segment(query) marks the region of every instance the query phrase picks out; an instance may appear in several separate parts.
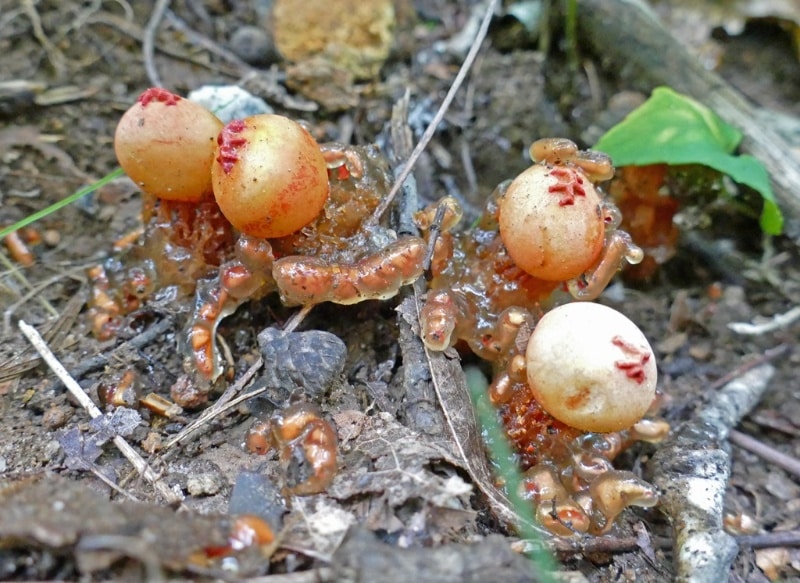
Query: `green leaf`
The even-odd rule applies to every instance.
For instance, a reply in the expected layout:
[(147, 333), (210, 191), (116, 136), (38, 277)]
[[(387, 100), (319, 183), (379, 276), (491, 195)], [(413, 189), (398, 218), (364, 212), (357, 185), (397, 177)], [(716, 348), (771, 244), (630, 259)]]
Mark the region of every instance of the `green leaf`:
[(749, 186), (760, 193), (765, 200), (760, 221), (762, 230), (769, 234), (781, 234), (783, 225), (783, 217), (776, 203), (766, 170), (760, 162), (751, 156), (737, 156), (733, 154), (742, 137), (741, 132), (726, 123), (711, 110), (698, 102), (667, 87), (658, 87), (649, 99), (601, 137), (594, 149), (607, 153), (616, 166), (643, 165), (662, 163), (673, 165), (690, 164), (705, 165), (730, 176), (735, 182)]

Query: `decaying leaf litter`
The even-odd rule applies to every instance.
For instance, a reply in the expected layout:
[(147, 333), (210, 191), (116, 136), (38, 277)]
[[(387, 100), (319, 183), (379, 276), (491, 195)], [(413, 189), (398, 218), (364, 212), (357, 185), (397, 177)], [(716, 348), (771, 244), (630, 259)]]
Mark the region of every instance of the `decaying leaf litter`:
[[(470, 41), (456, 34), (461, 22), (479, 23), (486, 6), (418, 6), (417, 12), (430, 26), (414, 26), (411, 12), (398, 5), (394, 55), (383, 68), (380, 83), (355, 83), (325, 70), (324, 63), (298, 64), (290, 75), (280, 66), (264, 72), (230, 56), (228, 40), (239, 23), (258, 21), (251, 6), (235, 4), (227, 14), (213, 7), (171, 6), (154, 42), (146, 7), (133, 4), (133, 19), (111, 6), (66, 6), (67, 18), (54, 6), (26, 4), (4, 17), (3, 42), (22, 39), (15, 67), (31, 61), (65, 101), (38, 96), (26, 111), (24, 94), (4, 103), (3, 223), (11, 222), (64, 196), (116, 167), (109, 141), (120, 113), (149, 82), (139, 59), (142, 39), (151, 44), (162, 82), (182, 93), (208, 82), (238, 82), (297, 117), (311, 120), (337, 140), (372, 141), (391, 117), (391, 110), (411, 76), (410, 128), (418, 138), (451, 82)], [(420, 555), (386, 554), (386, 564), (414, 565), (427, 546), (456, 549), (486, 532), (502, 532), (504, 500), (487, 495), (492, 481), (469, 467), (482, 448), (464, 442), (477, 432), (451, 419), (466, 406), (458, 361), (423, 358), (388, 306), (360, 306), (347, 311), (317, 307), (302, 325), (305, 330), (327, 330), (343, 340), (348, 351), (342, 377), (325, 402), (343, 437), (346, 468), (336, 480), (332, 496), (304, 499), (288, 515), (284, 540), (272, 560), (330, 580), (369, 571), (347, 552), (356, 533), (344, 538), (347, 527), (358, 521), (402, 546), (420, 549)], [(789, 219), (788, 237), (762, 244), (755, 224), (738, 232), (738, 240), (722, 225), (688, 234), (677, 256), (656, 282), (642, 288), (613, 288), (605, 300), (633, 317), (656, 345), (670, 422), (688, 421), (716, 402), (712, 382), (746, 362), (786, 343), (761, 404), (738, 429), (788, 454), (785, 468), (761, 462), (736, 446), (721, 515), (710, 517), (711, 532), (718, 532), (722, 518), (730, 531), (751, 534), (741, 542), (732, 577), (792, 577), (792, 532), (797, 526), (798, 487), (792, 476), (796, 411), (796, 319), (772, 329), (760, 319), (791, 313), (798, 300), (796, 234)], [(521, 153), (534, 138), (550, 135), (574, 136), (591, 144), (620, 115), (606, 100), (634, 88), (644, 92), (657, 83), (692, 93), (700, 81), (682, 82), (670, 68), (647, 62), (644, 49), (626, 70), (620, 48), (629, 34), (607, 35), (609, 29), (635, 30), (639, 13), (632, 2), (580, 2), (584, 74), (568, 75), (557, 44), (545, 61), (529, 39), (508, 53), (484, 46), (468, 80), (414, 172), (418, 196), (434, 198), (443, 190), (461, 193), (475, 205), (499, 182), (526, 167)], [(165, 392), (180, 369), (170, 337), (144, 344), (136, 335), (99, 346), (86, 337), (67, 301), (81, 289), (82, 267), (98, 263), (116, 238), (135, 227), (139, 210), (135, 189), (118, 182), (41, 223), (61, 236), (59, 244), (36, 248), (38, 263), (22, 273), (37, 293), (17, 304), (30, 289), (4, 275), (3, 303), (10, 325), (20, 319), (55, 330), (50, 346), (70, 369), (93, 359), (95, 370), (79, 379), (90, 392), (132, 364), (146, 379), (146, 391)], [(90, 476), (76, 469), (74, 447), (67, 456), (55, 432), (79, 429), (89, 443), (98, 434), (43, 370), (21, 376), (3, 374), (4, 472), (12, 478), (61, 472), (74, 481)], [(240, 449), (252, 402), (215, 419), (183, 446), (171, 448), (164, 463), (154, 465), (166, 487), (182, 495), (192, 521), (196, 511), (225, 513), (243, 467), (277, 479), (277, 467), (269, 461), (264, 469)], [(153, 574), (163, 568), (204, 570), (198, 562), (137, 545), (153, 528), (125, 523), (139, 538), (114, 539), (118, 531), (87, 528), (82, 541), (32, 518), (5, 527), (4, 533), (28, 540), (21, 553), (3, 555), (6, 572), (22, 578), (71, 576), (75, 569), (104, 569), (103, 562), (80, 563), (86, 550), (133, 557)], [(584, 573), (590, 580), (608, 580), (629, 573), (659, 581), (683, 569), (672, 555), (672, 534), (659, 511), (632, 514), (615, 537), (563, 543), (565, 569)], [(239, 375), (258, 359), (255, 336), (267, 324), (292, 316), (274, 302), (265, 313), (235, 314), (224, 326)], [(140, 500), (159, 501), (107, 444), (99, 458), (84, 447), (83, 462)], [(187, 425), (197, 414), (182, 412), (148, 428), (143, 423), (126, 439), (143, 449)], [(758, 157), (758, 148), (778, 145), (773, 163), (791, 166), (792, 147), (767, 129), (768, 144), (750, 134), (746, 146)], [(4, 347), (16, 368), (34, 358), (19, 333), (9, 326)], [(796, 221), (796, 188), (776, 189), (786, 212)], [(13, 135), (25, 127), (35, 127), (43, 149)], [(742, 336), (730, 329), (728, 323), (754, 323), (756, 335)], [(650, 450), (626, 461), (651, 473)], [(137, 331), (145, 334), (159, 319), (142, 313)], [(48, 301), (63, 318), (52, 321), (39, 301)], [(246, 568), (261, 574), (265, 561), (259, 555)], [(509, 569), (509, 579), (522, 579), (531, 571)], [(84, 76), (88, 89), (65, 91)], [(480, 564), (462, 567), (479, 581)], [(791, 115), (792, 94), (787, 92), (781, 106)], [(27, 66), (10, 74), (10, 80), (27, 77)], [(64, 67), (75, 67), (68, 81), (57, 76)], [(101, 57), (86, 47), (113, 46)], [(3, 496), (11, 505), (20, 491), (8, 490)], [(568, 552), (582, 546), (606, 555)], [(792, 88), (772, 87), (771, 100)], [(681, 512), (681, 502), (671, 502), (668, 513)], [(34, 567), (25, 567), (26, 555), (39, 558)], [(105, 505), (90, 513), (102, 522)], [(496, 18), (489, 37), (503, 29)], [(707, 286), (719, 281), (720, 298)], [(157, 316), (170, 314), (169, 305), (161, 305)], [(574, 79), (594, 79), (594, 89)], [(83, 480), (98, 488), (100, 477)], [(324, 115), (345, 105), (344, 114)], [(792, 181), (790, 172), (774, 179)], [(458, 434), (455, 448), (448, 430)]]

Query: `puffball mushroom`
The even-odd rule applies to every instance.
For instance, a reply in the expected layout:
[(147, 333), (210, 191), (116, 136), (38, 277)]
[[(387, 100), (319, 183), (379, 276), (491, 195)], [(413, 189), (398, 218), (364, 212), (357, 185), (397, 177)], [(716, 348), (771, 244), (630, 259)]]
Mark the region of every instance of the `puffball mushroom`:
[(135, 104), (122, 116), (116, 128), (114, 146), (119, 163), (126, 173), (143, 191), (162, 199), (189, 202), (197, 202), (211, 195), (211, 168), (214, 156), (216, 138), (223, 126), (222, 122), (211, 112), (198, 104), (159, 88), (151, 88), (142, 93)]
[(260, 114), (240, 120), (233, 120), (224, 127), (217, 140), (216, 158), (211, 171), (214, 195), (223, 215), (240, 231), (256, 237), (271, 238), (281, 237), (294, 233), (314, 220), (325, 205), (329, 192), (327, 166), (317, 142), (301, 125), (285, 117), (271, 114)]
[(654, 354), (645, 336), (633, 322), (617, 311), (602, 305), (593, 303), (571, 303), (556, 308), (545, 314), (536, 326), (527, 345), (526, 362), (528, 385), (535, 398), (546, 411), (561, 422), (583, 431), (604, 432), (618, 431), (632, 426), (644, 416), (655, 398), (657, 374)]
[(533, 276), (547, 281), (565, 281), (579, 276), (595, 264), (603, 248), (605, 225), (600, 196), (595, 188), (581, 171), (571, 166), (551, 166), (544, 164), (537, 164), (527, 169), (512, 182), (499, 202), (499, 231), (504, 244), (516, 265)]

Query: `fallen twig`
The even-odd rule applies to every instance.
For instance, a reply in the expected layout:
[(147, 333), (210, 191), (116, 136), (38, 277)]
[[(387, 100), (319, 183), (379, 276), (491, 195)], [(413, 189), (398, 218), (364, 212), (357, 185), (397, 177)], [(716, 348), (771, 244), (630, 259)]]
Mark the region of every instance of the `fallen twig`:
[(498, 4), (498, 0), (489, 0), (487, 4), (484, 18), (458, 73), (435, 115), (428, 126), (397, 177), (389, 193), (375, 210), (370, 220), (373, 224), (377, 224), (384, 213), (403, 186), (417, 161), (430, 141), (449, 108), (471, 67), (486, 35), (493, 15)]
[(795, 476), (800, 477), (800, 460), (793, 456), (784, 453), (748, 435), (732, 429), (729, 435), (730, 441), (736, 445), (760, 457), (766, 461), (779, 467)]
[[(48, 320), (42, 326), (42, 335), (45, 341), (56, 346), (63, 347), (64, 342), (81, 308), (86, 303), (82, 293), (76, 293), (62, 309), (60, 314), (56, 320)], [(29, 351), (33, 351), (31, 347), (26, 347), (25, 349), (14, 355), (7, 360), (0, 363), (0, 383), (19, 376), (25, 372), (38, 366), (40, 358), (35, 356), (25, 359)]]
[(289, 319), (284, 327), (284, 333), (288, 334), (293, 332), (302, 322), (305, 318), (311, 311), (316, 304), (308, 304), (305, 305)]
[[(35, 290), (34, 286), (29, 282), (17, 265), (13, 263), (6, 257), (4, 253), (0, 253), (0, 262), (7, 268), (8, 272), (14, 276), (20, 283), (31, 291)], [(45, 298), (40, 295), (36, 295), (37, 299), (40, 303), (51, 315), (58, 316), (58, 312), (53, 307)], [(20, 302), (23, 301), (27, 301), (28, 294), (26, 294), (21, 296)]]
[(743, 535), (735, 538), (740, 547), (748, 547), (756, 549), (782, 547), (800, 547), (800, 531), (795, 530), (791, 531), (764, 533), (752, 535)]
[(754, 407), (761, 397), (774, 373), (774, 367), (769, 364), (762, 364), (725, 385), (695, 417), (681, 426), (666, 440), (653, 457), (654, 483), (662, 490), (661, 507), (671, 520), (675, 536), (676, 582), (712, 583), (727, 580), (730, 566), (738, 551), (735, 539), (723, 530), (722, 521), (724, 495), (730, 474), (730, 446), (727, 440), (731, 429)]
[[(144, 34), (142, 29), (134, 22), (104, 11), (100, 11), (89, 16), (86, 21), (87, 24), (98, 24), (108, 26), (137, 41), (143, 42)], [(241, 76), (242, 70), (236, 66), (231, 67), (219, 66), (176, 49), (162, 43), (156, 49), (163, 54), (192, 64), (196, 66), (236, 78)]]
[(59, 75), (64, 75), (67, 71), (67, 59), (63, 53), (47, 36), (42, 25), (41, 19), (36, 9), (36, 3), (31, 0), (24, 0), (22, 4), (25, 11), (31, 23), (33, 31), (35, 37), (47, 54), (51, 64)]
[(733, 322), (728, 324), (728, 328), (738, 334), (747, 335), (758, 335), (778, 330), (789, 326), (800, 319), (800, 306), (796, 306), (787, 312), (782, 314), (777, 314), (765, 322), (759, 323)]
[(155, 87), (161, 87), (162, 83), (154, 61), (154, 55), (155, 37), (164, 15), (170, 4), (170, 0), (157, 0), (157, 1), (151, 12), (150, 18), (144, 30), (142, 46), (145, 68), (151, 85)]
[[(50, 368), (60, 379), (71, 393), (86, 410), (93, 419), (99, 417), (103, 414), (82, 388), (69, 374), (61, 363), (52, 352), (37, 331), (23, 320), (19, 320), (19, 328)], [(141, 475), (152, 484), (155, 490), (170, 504), (180, 503), (181, 498), (167, 486), (144, 460), (123, 437), (117, 435), (112, 439), (115, 445)]]
[(766, 350), (761, 355), (738, 366), (733, 370), (712, 382), (707, 388), (707, 392), (711, 393), (719, 389), (752, 369), (772, 361), (787, 354), (794, 346), (787, 344), (781, 344)]
[(6, 334), (11, 330), (11, 321), (15, 311), (32, 298), (36, 297), (46, 309), (55, 315), (59, 314), (46, 299), (42, 296), (42, 292), (64, 278), (72, 276), (85, 270), (85, 266), (80, 266), (61, 273), (59, 273), (49, 278), (30, 287), (29, 291), (23, 295), (3, 312), (3, 333)]
[[(641, 545), (641, 540), (635, 536), (618, 537), (607, 535), (599, 537), (588, 537), (577, 539), (570, 539), (562, 537), (554, 537), (543, 542), (526, 539), (521, 539), (512, 543), (512, 547), (516, 552), (527, 553), (544, 545), (551, 551), (561, 554), (581, 554), (630, 552), (638, 550)], [(800, 547), (800, 530), (763, 533), (752, 535), (740, 535), (732, 537), (739, 548), (747, 547), (755, 549), (783, 547)], [(655, 537), (650, 540), (653, 547), (659, 549), (669, 549), (673, 543), (672, 539), (664, 537)]]

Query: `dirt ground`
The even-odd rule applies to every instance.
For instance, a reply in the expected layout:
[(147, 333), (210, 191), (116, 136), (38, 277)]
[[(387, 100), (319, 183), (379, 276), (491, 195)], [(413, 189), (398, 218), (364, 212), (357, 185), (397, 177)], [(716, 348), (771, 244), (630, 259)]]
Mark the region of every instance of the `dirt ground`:
[[(241, 404), (168, 453), (157, 450), (202, 412), (187, 410), (168, 419), (141, 409), (124, 436), (155, 468), (169, 492), (184, 498), (177, 513), (120, 455), (106, 436), (54, 378), (18, 330), (20, 319), (38, 328), (67, 370), (79, 369), (98, 354), (108, 358), (75, 376), (91, 397), (134, 370), (141, 393), (165, 396), (183, 372), (175, 338), (188, 301), (178, 306), (161, 299), (138, 313), (120, 337), (100, 343), (91, 336), (83, 308), (88, 292), (86, 270), (113, 255), (114, 242), (140, 225), (141, 197), (131, 181), (121, 178), (34, 224), (43, 241), (31, 244), (36, 262), (24, 267), (12, 260), (0, 272), (0, 305), (4, 314), (0, 356), (0, 507), (18, 509), (17, 524), (0, 518), (0, 579), (21, 580), (196, 577), (255, 578), (276, 572), (274, 581), (367, 580), (376, 575), (451, 581), (433, 566), (459, 560), (461, 580), (481, 580), (482, 555), (467, 544), (479, 541), (488, 557), (500, 557), (492, 581), (536, 579), (528, 564), (507, 549), (516, 538), (471, 484), (466, 464), (455, 456), (434, 395), (420, 411), (409, 396), (414, 368), (428, 365), (410, 360), (393, 301), (313, 310), (300, 329), (331, 331), (348, 346), (343, 377), (321, 404), (338, 428), (347, 466), (327, 494), (294, 500), (278, 549), (227, 559), (199, 561), (195, 550), (225, 545), (229, 505), (262, 487), (282, 507), (271, 481), (279, 479), (276, 459), (251, 457), (242, 446), (245, 432), (264, 404)], [(761, 235), (752, 210), (717, 205), (709, 225), (685, 228), (674, 257), (648, 282), (615, 282), (601, 300), (634, 319), (651, 341), (658, 360), (664, 416), (675, 428), (713, 400), (717, 381), (747, 363), (779, 353), (764, 397), (736, 428), (783, 457), (784, 466), (733, 444), (732, 469), (724, 501), (726, 528), (740, 539), (730, 581), (800, 581), (800, 401), (798, 320), (753, 335), (735, 332), (731, 323), (760, 323), (800, 307), (800, 217), (787, 216), (786, 235), (767, 240)], [(116, 121), (150, 83), (141, 47), (153, 2), (0, 1), (0, 226), (8, 225), (67, 196), (118, 168), (112, 142)], [(482, 4), (441, 0), (397, 1), (390, 53), (379, 72), (356, 81), (277, 60), (265, 49), (249, 65), (230, 51), (252, 52), (255, 41), (240, 32), (245, 24), (264, 28), (271, 2), (175, 0), (155, 37), (154, 63), (165, 87), (181, 95), (203, 85), (240, 84), (282, 113), (308, 122), (318, 140), (386, 144), (393, 105), (409, 90), (409, 125), (418, 139), (453, 81), (462, 59), (459, 31), (483, 12)], [(587, 146), (645, 96), (606, 71), (599, 56), (580, 46), (582, 66), (574, 75), (566, 64), (562, 29), (555, 25), (548, 55), (510, 14), (496, 18), (469, 77), (415, 170), (420, 199), (427, 203), (449, 193), (460, 197), (472, 216), (496, 185), (527, 167), (526, 146), (539, 137), (564, 136)], [(790, 135), (800, 123), (800, 63), (789, 33), (773, 20), (757, 20), (733, 37), (716, 28), (710, 38), (720, 74), (758, 106), (770, 109)], [(562, 581), (666, 581), (674, 577), (673, 534), (659, 507), (626, 512), (601, 549), (560, 550)], [(285, 323), (294, 313), (271, 298), (262, 304), (241, 306), (218, 330), (233, 354), (232, 377), (240, 378), (260, 354), (255, 336), (265, 327)], [(656, 446), (634, 447), (618, 463), (647, 477)], [(127, 498), (104, 482), (112, 483), (146, 506), (108, 504)], [(145, 342), (128, 344), (161, 322), (163, 332)], [(69, 499), (58, 508), (71, 519), (51, 520), (56, 498)], [(378, 537), (350, 528), (359, 522)], [(354, 558), (374, 556), (378, 568)]]

